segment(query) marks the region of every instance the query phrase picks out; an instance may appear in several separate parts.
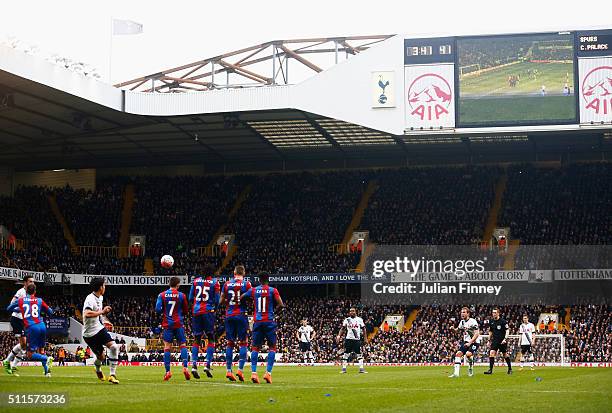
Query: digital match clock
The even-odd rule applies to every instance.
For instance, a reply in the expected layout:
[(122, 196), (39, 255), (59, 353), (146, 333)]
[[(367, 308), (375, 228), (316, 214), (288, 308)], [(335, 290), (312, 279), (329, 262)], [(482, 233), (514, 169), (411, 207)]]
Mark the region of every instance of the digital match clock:
[(450, 63), (454, 62), (454, 46), (455, 42), (454, 38), (434, 38), (432, 39), (404, 39), (404, 46), (405, 51), (404, 58), (404, 63), (407, 64), (444, 63)]

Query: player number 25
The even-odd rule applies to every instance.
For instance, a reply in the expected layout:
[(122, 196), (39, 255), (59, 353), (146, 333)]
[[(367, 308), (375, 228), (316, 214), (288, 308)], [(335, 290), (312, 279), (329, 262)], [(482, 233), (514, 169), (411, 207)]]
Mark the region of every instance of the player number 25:
[(209, 286), (203, 287), (199, 286), (196, 286), (196, 301), (203, 301), (207, 302), (209, 299), (209, 292), (210, 288)]

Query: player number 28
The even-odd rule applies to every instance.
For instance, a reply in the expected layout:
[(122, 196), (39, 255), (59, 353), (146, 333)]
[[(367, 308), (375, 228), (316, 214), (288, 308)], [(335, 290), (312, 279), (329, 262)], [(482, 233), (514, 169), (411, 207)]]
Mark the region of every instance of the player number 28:
[(24, 304), (25, 310), (24, 314), (25, 318), (30, 318), (30, 313), (32, 317), (37, 318), (39, 315), (39, 309), (37, 304), (35, 304), (31, 305), (31, 308), (28, 304)]

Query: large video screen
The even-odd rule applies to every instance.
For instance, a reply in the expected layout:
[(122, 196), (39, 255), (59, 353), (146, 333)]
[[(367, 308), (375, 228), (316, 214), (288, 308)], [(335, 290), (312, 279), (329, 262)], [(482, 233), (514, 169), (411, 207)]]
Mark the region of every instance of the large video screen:
[(458, 120), (460, 126), (493, 126), (565, 123), (576, 120), (576, 108), (574, 82), (574, 37), (570, 34), (540, 34), (528, 35), (470, 38), (457, 40), (459, 88), (459, 115)]

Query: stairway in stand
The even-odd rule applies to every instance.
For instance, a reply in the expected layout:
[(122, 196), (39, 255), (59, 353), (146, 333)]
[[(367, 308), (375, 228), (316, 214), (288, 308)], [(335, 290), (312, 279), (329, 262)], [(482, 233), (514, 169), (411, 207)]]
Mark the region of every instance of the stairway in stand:
[(127, 184), (124, 191), (124, 200), (121, 218), (121, 222), (119, 244), (119, 258), (125, 258), (129, 256), (128, 251), (130, 236), (130, 231), (133, 213), (133, 209), (135, 194), (135, 188), (134, 184)]
[(78, 251), (74, 236), (69, 227), (57, 203), (57, 200), (55, 194), (51, 194), (47, 196), (48, 202), (53, 214), (58, 222), (62, 228), (64, 237), (74, 254)]

